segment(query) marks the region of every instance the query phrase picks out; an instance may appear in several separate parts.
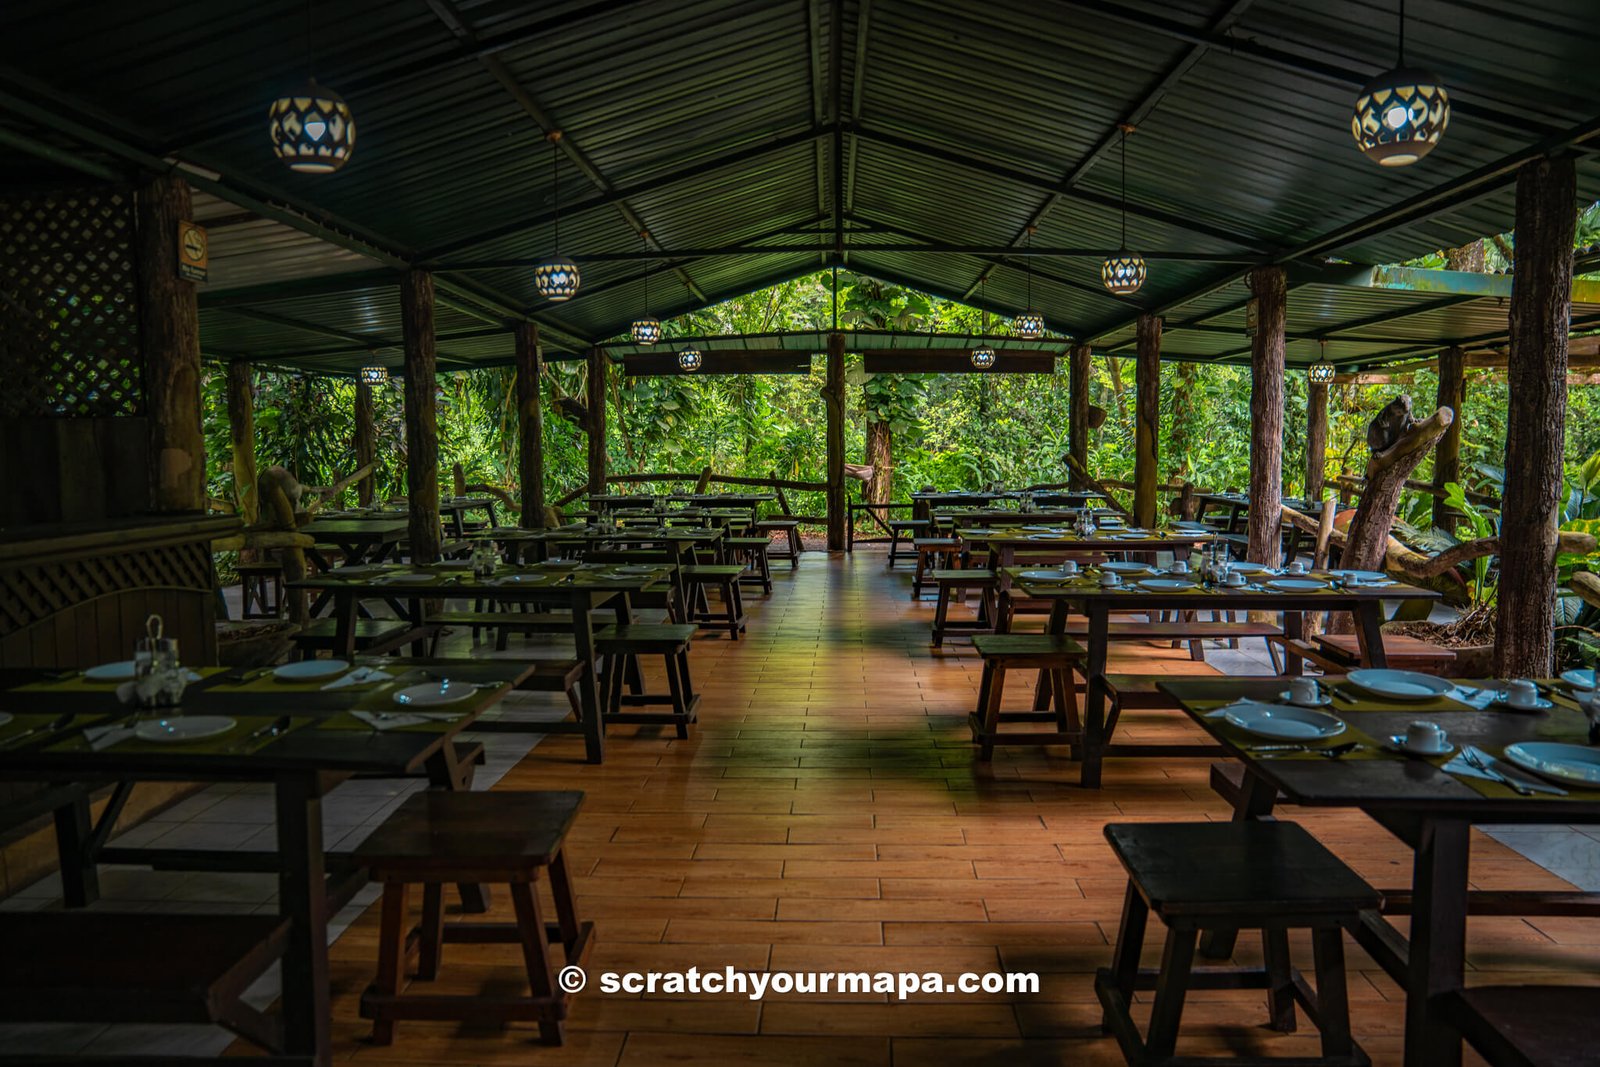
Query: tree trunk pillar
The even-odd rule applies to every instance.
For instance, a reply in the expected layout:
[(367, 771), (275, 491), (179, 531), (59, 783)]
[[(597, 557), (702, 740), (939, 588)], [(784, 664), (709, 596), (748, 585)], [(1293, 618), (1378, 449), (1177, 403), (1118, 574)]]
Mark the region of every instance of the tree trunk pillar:
[[(356, 386), (354, 447), (356, 467), (360, 469), (374, 463), (376, 459), (376, 428), (375, 403), (371, 384), (358, 379)], [(357, 482), (357, 498), (360, 506), (365, 507), (372, 505), (375, 493), (376, 478), (374, 473), (369, 473)]]
[(227, 407), (230, 431), (234, 493), (238, 516), (246, 525), (253, 526), (259, 522), (260, 510), (254, 436), (253, 387), (253, 372), (250, 363), (239, 361), (228, 364), (226, 382)]
[[(1078, 461), (1084, 471), (1088, 470), (1089, 408), (1091, 349), (1089, 345), (1076, 345), (1069, 352), (1069, 455)], [(1077, 483), (1079, 488), (1085, 488), (1078, 477), (1072, 476), (1071, 481)]]
[(1497, 677), (1541, 677), (1551, 673), (1554, 645), (1555, 560), (1561, 495), (1576, 192), (1574, 161), (1569, 157), (1531, 161), (1520, 170), (1516, 188), (1516, 250), (1509, 318), (1509, 403), (1501, 532), (1502, 548), (1494, 665)]
[(1284, 400), (1286, 281), (1282, 267), (1255, 267), (1250, 273), (1250, 286), (1257, 304), (1257, 331), (1251, 342), (1251, 417), (1250, 498), (1246, 558), (1275, 567), (1280, 553), (1280, 537)]
[[(1461, 483), (1460, 453), (1462, 408), (1465, 400), (1464, 355), (1462, 348), (1452, 346), (1440, 351), (1438, 363), (1438, 382), (1436, 407), (1448, 407), (1457, 415), (1456, 420), (1438, 444), (1434, 460), (1433, 487), (1441, 492), (1448, 482)], [(1454, 532), (1455, 517), (1442, 498), (1434, 497), (1432, 519), (1434, 526)]]
[(537, 324), (521, 323), (515, 329), (516, 371), (515, 381), (518, 416), (519, 458), (519, 478), (522, 504), (521, 525), (528, 529), (542, 528), (544, 524), (544, 476), (541, 384), (542, 372), (542, 358)]
[(407, 436), (407, 495), (409, 503), (409, 534), (411, 558), (416, 563), (432, 563), (441, 557), (438, 474), (439, 464), (436, 392), (435, 289), (432, 275), (428, 271), (412, 269), (402, 277), (400, 286), (405, 367), (404, 405)]
[(1309, 382), (1308, 387), (1308, 412), (1306, 450), (1305, 498), (1314, 503), (1321, 500), (1324, 487), (1328, 430), (1328, 407), (1329, 385), (1322, 382)]
[(1134, 518), (1137, 525), (1147, 528), (1155, 526), (1158, 507), (1160, 398), (1160, 351), (1163, 320), (1156, 315), (1142, 314), (1137, 319), (1135, 471)]
[(588, 450), (587, 455), (588, 491), (590, 495), (600, 495), (606, 492), (607, 459), (606, 442), (607, 423), (606, 406), (606, 388), (607, 358), (601, 348), (594, 346), (589, 349), (587, 360), (586, 401), (588, 412)]
[(829, 551), (843, 551), (845, 547), (847, 513), (844, 474), (845, 359), (846, 337), (842, 332), (834, 331), (828, 335), (825, 384), (823, 390), (826, 412), (827, 543)]
[(145, 393), (151, 445), (151, 504), (157, 512), (204, 511), (206, 504), (205, 455), (200, 392), (201, 367), (197, 299), (194, 283), (178, 277), (178, 225), (193, 216), (190, 188), (181, 176), (166, 174), (150, 178), (138, 190), (136, 202), (139, 321), (145, 369)]

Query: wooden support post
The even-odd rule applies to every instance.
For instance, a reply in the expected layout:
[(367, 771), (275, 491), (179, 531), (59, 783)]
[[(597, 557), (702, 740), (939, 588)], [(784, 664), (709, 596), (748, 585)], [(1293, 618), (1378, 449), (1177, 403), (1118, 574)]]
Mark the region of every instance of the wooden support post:
[(250, 363), (239, 361), (228, 364), (226, 382), (227, 406), (230, 430), (234, 492), (237, 514), (247, 526), (257, 525), (260, 515), (260, 503), (257, 482), (257, 468), (254, 444), (253, 373)]
[[(1069, 353), (1069, 453), (1085, 471), (1088, 467), (1088, 452), (1090, 392), (1091, 348), (1087, 345), (1075, 345)], [(1074, 488), (1085, 488), (1080, 479)]]
[(1312, 502), (1320, 501), (1323, 495), (1326, 463), (1326, 448), (1328, 432), (1328, 399), (1329, 387), (1327, 383), (1309, 382), (1308, 387), (1308, 410), (1306, 448), (1305, 498)]
[(588, 492), (592, 495), (604, 494), (606, 490), (607, 456), (606, 447), (606, 388), (607, 358), (601, 348), (594, 346), (588, 352), (586, 400), (588, 411)]
[(201, 413), (198, 305), (194, 283), (178, 277), (178, 223), (193, 219), (191, 192), (187, 182), (176, 173), (151, 177), (138, 190), (136, 202), (139, 319), (150, 442), (152, 509), (159, 512), (203, 511), (206, 505), (205, 455)]
[(844, 551), (847, 514), (844, 476), (845, 336), (842, 332), (834, 331), (828, 335), (826, 375), (823, 393), (826, 409), (826, 469), (827, 495), (826, 499), (827, 541), (829, 551)]
[(1136, 455), (1135, 459), (1134, 520), (1140, 526), (1148, 528), (1155, 526), (1158, 504), (1157, 494), (1159, 454), (1160, 398), (1160, 351), (1163, 320), (1156, 315), (1142, 314), (1137, 319), (1136, 386)]
[(533, 529), (544, 527), (544, 474), (542, 414), (542, 357), (537, 324), (521, 323), (515, 327), (516, 377), (519, 441), (519, 479), (521, 487), (521, 526)]
[[(375, 405), (371, 385), (358, 379), (356, 386), (354, 448), (356, 465), (359, 470), (375, 463), (376, 455)], [(375, 494), (376, 479), (374, 473), (368, 473), (357, 482), (358, 503), (363, 507), (371, 505)]]
[(1553, 659), (1557, 537), (1560, 512), (1576, 200), (1575, 164), (1570, 156), (1532, 161), (1521, 168), (1516, 185), (1516, 255), (1509, 315), (1508, 406), (1505, 481), (1501, 526), (1502, 549), (1494, 662), (1496, 677), (1542, 677), (1550, 674)]
[[(1461, 348), (1452, 346), (1440, 352), (1438, 363), (1438, 382), (1436, 407), (1449, 407), (1456, 415), (1456, 419), (1437, 445), (1434, 460), (1433, 487), (1441, 492), (1448, 482), (1461, 483), (1460, 455), (1462, 407), (1465, 399), (1464, 353)], [(1434, 526), (1454, 533), (1456, 518), (1443, 499), (1436, 497), (1433, 502), (1432, 522)]]
[(437, 385), (434, 314), (435, 291), (432, 273), (414, 268), (403, 275), (400, 283), (405, 369), (404, 405), (407, 436), (407, 495), (409, 503), (409, 536), (412, 562), (429, 564), (441, 558), (441, 533), (438, 480), (439, 470), (436, 393)]
[(1284, 401), (1286, 281), (1283, 267), (1270, 266), (1251, 269), (1249, 278), (1257, 309), (1257, 330), (1252, 340), (1251, 369), (1251, 412), (1250, 495), (1246, 560), (1276, 566), (1281, 543), (1282, 452)]

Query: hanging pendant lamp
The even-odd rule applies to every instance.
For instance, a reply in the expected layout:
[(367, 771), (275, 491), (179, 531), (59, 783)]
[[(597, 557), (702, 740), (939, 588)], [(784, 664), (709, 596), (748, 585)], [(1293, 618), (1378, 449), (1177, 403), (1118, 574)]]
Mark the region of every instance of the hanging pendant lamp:
[(1319, 360), (1308, 367), (1307, 373), (1309, 382), (1317, 384), (1327, 384), (1332, 382), (1335, 375), (1335, 368), (1326, 358), (1326, 340), (1319, 340), (1320, 350)]
[(306, 36), (307, 80), (303, 86), (274, 100), (269, 107), (269, 137), (275, 153), (290, 169), (299, 173), (326, 174), (339, 170), (350, 159), (355, 139), (355, 124), (351, 110), (340, 94), (318, 84), (313, 73), (312, 12), (309, 0), (306, 7)]
[[(1032, 340), (1040, 338), (1044, 335), (1045, 325), (1042, 315), (1034, 310), (1032, 301), (1031, 270), (1032, 258), (1030, 254), (1027, 258), (1027, 309), (1013, 319), (1012, 333), (1022, 339)], [(1027, 246), (1031, 251), (1031, 239), (1036, 227), (1030, 225), (1027, 229)]]
[(1126, 240), (1126, 149), (1127, 135), (1134, 128), (1124, 123), (1121, 128), (1121, 237), (1118, 253), (1104, 261), (1102, 267), (1102, 281), (1109, 292), (1121, 296), (1130, 296), (1138, 291), (1146, 279), (1147, 269), (1144, 259), (1138, 254), (1128, 252)]
[[(658, 341), (662, 334), (661, 322), (650, 314), (649, 287), (650, 269), (647, 267), (644, 277), (644, 299), (645, 315), (633, 321), (630, 332), (632, 340), (637, 344), (647, 346), (652, 345)], [(641, 233), (641, 237), (645, 239), (648, 252), (648, 233)]]
[(681, 369), (686, 372), (694, 372), (699, 370), (703, 362), (703, 355), (698, 349), (690, 348), (678, 352), (678, 362)]
[(540, 295), (551, 302), (563, 302), (572, 298), (576, 293), (580, 284), (579, 267), (571, 259), (561, 256), (559, 250), (559, 142), (562, 136), (560, 130), (552, 130), (546, 135), (552, 146), (552, 171), (554, 239), (555, 253), (552, 258), (534, 267), (534, 282)]
[(1436, 74), (1405, 65), (1405, 2), (1399, 2), (1398, 66), (1379, 75), (1364, 86), (1356, 100), (1352, 120), (1352, 135), (1362, 153), (1382, 166), (1391, 167), (1405, 166), (1419, 161), (1436, 147), (1448, 124), (1450, 113), (1448, 94)]
[[(985, 341), (981, 341), (980, 345), (972, 349), (970, 353), (970, 361), (973, 367), (984, 371), (994, 366), (997, 356), (996, 350)], [(988, 330), (987, 319), (986, 275), (983, 280), (983, 290), (980, 298), (982, 302), (982, 333), (986, 338)]]

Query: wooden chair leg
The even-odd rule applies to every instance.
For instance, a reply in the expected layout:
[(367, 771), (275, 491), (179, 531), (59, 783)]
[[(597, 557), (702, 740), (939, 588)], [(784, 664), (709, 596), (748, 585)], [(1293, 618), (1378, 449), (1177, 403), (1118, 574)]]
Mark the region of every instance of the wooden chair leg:
[(1270, 1028), (1285, 1033), (1295, 1032), (1297, 1025), (1287, 931), (1283, 929), (1263, 929), (1263, 954), (1268, 983), (1267, 998)]
[(1347, 981), (1344, 959), (1343, 932), (1338, 926), (1315, 928), (1312, 933), (1316, 978), (1317, 1018), (1321, 1040), (1321, 1050), (1324, 1057), (1341, 1057), (1351, 1055), (1354, 1046), (1350, 1029)]
[[(680, 716), (687, 716), (688, 707), (679, 674), (680, 664), (678, 656), (669, 653), (665, 658), (666, 671), (672, 709), (674, 713)], [(679, 738), (687, 738), (687, 723), (681, 719), (676, 724), (676, 733)]]
[(980, 688), (980, 697), (987, 689), (987, 701), (983, 705), (983, 740), (979, 757), (981, 761), (988, 761), (992, 759), (995, 735), (998, 729), (999, 719), (1006, 674), (1006, 670), (1002, 665), (986, 664), (984, 670), (984, 680)]
[[(515, 883), (510, 886), (520, 944), (534, 998), (551, 998), (557, 994), (549, 957), (545, 927), (540, 915), (538, 899), (530, 883)], [(560, 1045), (564, 1042), (563, 1024), (555, 1018), (540, 1018), (539, 1025), (542, 1043), (549, 1045)]]
[(1145, 1055), (1149, 1060), (1156, 1061), (1173, 1057), (1198, 936), (1198, 930), (1169, 928), (1153, 999), (1151, 1015), (1146, 1038)]
[[(390, 996), (398, 995), (402, 985), (402, 972), (406, 954), (405, 949), (408, 887), (405, 883), (390, 882), (384, 884), (380, 922), (378, 972), (373, 984), (378, 993)], [(386, 1046), (393, 1043), (395, 1026), (394, 1019), (376, 1019), (373, 1026), (372, 1041), (375, 1045)]]
[(441, 961), (443, 933), (443, 887), (436, 883), (428, 883), (423, 886), (423, 908), (420, 928), (418, 965), (416, 977), (420, 980), (434, 980), (437, 976)]
[(943, 634), (947, 619), (949, 606), (949, 586), (941, 584), (938, 591), (932, 630), (932, 647), (938, 648), (942, 646)]
[[(1148, 920), (1148, 908), (1130, 880), (1126, 890), (1121, 921), (1112, 959), (1112, 980), (1127, 1004), (1132, 1002)], [(1102, 1013), (1102, 1032), (1110, 1033), (1109, 1019)]]
[(548, 871), (551, 889), (564, 948), (569, 955), (576, 952), (578, 940), (581, 932), (570, 875), (565, 864), (564, 850), (558, 850), (552, 858)]

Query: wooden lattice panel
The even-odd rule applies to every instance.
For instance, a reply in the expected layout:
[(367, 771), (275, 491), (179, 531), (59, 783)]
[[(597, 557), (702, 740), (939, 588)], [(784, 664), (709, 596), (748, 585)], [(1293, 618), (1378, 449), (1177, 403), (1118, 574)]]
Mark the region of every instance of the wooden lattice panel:
[(212, 563), (208, 542), (198, 541), (191, 543), (153, 547), (60, 562), (37, 563), (24, 568), (0, 570), (0, 638), (67, 610), (114, 593), (132, 590), (168, 589), (209, 592), (212, 586)]
[(133, 193), (123, 188), (103, 187), (96, 189), (0, 197), (0, 304), (0, 381), (0, 417), (76, 417), (140, 415), (144, 402), (137, 305)]

